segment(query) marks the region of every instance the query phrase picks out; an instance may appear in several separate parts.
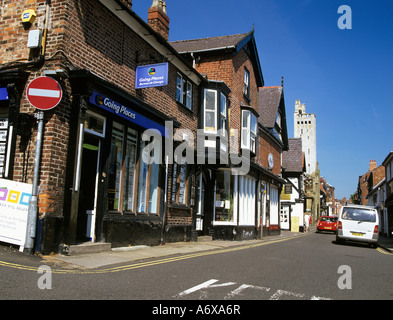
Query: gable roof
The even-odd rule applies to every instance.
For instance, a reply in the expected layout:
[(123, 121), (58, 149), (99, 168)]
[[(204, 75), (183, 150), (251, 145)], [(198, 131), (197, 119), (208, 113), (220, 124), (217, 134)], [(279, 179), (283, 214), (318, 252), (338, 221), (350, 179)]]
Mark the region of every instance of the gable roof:
[(170, 43), (180, 54), (219, 50), (230, 49), (236, 49), (243, 39), (251, 33), (246, 33), (244, 34), (239, 34), (222, 36), (207, 38), (196, 39), (190, 40), (174, 41)]
[(256, 75), (256, 79), (258, 87), (262, 87), (264, 85), (264, 81), (258, 53), (257, 51), (255, 39), (253, 31), (247, 33), (205, 38), (189, 40), (175, 41), (170, 42), (173, 48), (180, 54), (188, 54), (212, 52), (212, 51), (229, 50), (236, 54), (249, 43), (248, 50)]
[(258, 120), (261, 125), (271, 130), (274, 129), (278, 112), (280, 111), (281, 117), (281, 129), (282, 143), (285, 145), (283, 150), (287, 150), (288, 146), (288, 139), (287, 124), (285, 106), (284, 93), (283, 86), (273, 86), (271, 87), (265, 87), (259, 88), (258, 93), (258, 110), (260, 116)]
[(275, 124), (277, 114), (283, 92), (283, 87), (279, 86), (275, 86), (271, 87), (265, 87), (259, 88), (259, 112), (260, 116), (259, 120), (262, 125), (268, 128), (273, 128)]
[(288, 140), (289, 148), (287, 151), (283, 151), (282, 158), (282, 165), (285, 170), (285, 172), (295, 172), (302, 173), (304, 168), (303, 163), (302, 140), (301, 138), (291, 138), (289, 139)]

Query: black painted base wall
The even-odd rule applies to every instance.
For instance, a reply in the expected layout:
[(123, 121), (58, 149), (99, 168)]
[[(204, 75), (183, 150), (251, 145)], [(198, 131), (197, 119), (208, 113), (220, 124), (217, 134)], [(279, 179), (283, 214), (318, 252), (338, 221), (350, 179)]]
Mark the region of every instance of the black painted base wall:
[(58, 253), (61, 240), (62, 232), (63, 221), (64, 221), (62, 217), (52, 217), (48, 216), (43, 219), (38, 219), (37, 224), (37, 235), (35, 247), (35, 251), (43, 254), (48, 255), (52, 253)]
[(164, 242), (188, 242), (192, 240), (192, 230), (191, 226), (187, 225), (168, 225), (165, 228)]
[(214, 226), (213, 229), (213, 240), (226, 240), (233, 241), (252, 240), (257, 238), (257, 231), (255, 227), (251, 227), (239, 226), (241, 227), (233, 226)]
[(127, 216), (117, 215), (111, 215), (104, 218), (104, 228), (105, 242), (108, 242), (112, 244), (112, 248), (119, 247), (123, 247), (139, 245), (156, 246), (160, 244), (162, 228), (162, 220), (160, 216), (131, 215)]

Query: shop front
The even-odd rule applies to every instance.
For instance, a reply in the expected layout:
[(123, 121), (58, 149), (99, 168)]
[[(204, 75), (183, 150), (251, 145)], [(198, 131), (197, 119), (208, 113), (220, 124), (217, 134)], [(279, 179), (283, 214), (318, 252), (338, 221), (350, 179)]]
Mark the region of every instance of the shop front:
[[(136, 245), (158, 245), (161, 240), (163, 228), (165, 182), (167, 178), (166, 166), (162, 163), (164, 149), (163, 142), (167, 136), (165, 122), (169, 118), (146, 105), (141, 101), (129, 95), (87, 72), (80, 72), (72, 79), (74, 94), (79, 97), (79, 107), (75, 108), (79, 114), (79, 119), (74, 125), (76, 134), (73, 140), (76, 147), (73, 165), (72, 193), (69, 219), (66, 228), (68, 243), (77, 243), (89, 241), (110, 242), (112, 247)], [(88, 94), (80, 95), (78, 84), (84, 80), (88, 82)]]

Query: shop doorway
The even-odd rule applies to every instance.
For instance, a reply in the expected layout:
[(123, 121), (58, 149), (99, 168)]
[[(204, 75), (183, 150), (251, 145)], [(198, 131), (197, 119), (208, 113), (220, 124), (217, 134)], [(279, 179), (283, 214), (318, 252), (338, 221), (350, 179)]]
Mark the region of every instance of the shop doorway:
[(97, 195), (97, 186), (99, 171), (99, 158), (101, 146), (101, 143), (99, 138), (86, 132), (84, 136), (82, 159), (80, 186), (76, 237), (76, 241), (79, 242), (94, 241)]
[(288, 230), (290, 229), (290, 207), (285, 205), (282, 205), (281, 208), (281, 218), (280, 216), (281, 222), (281, 229)]

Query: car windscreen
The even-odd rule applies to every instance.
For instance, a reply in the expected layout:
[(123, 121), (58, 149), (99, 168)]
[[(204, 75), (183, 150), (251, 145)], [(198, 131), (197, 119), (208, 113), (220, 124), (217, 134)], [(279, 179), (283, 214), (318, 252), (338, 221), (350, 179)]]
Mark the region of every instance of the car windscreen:
[(337, 220), (337, 218), (335, 217), (321, 217), (320, 219), (321, 223), (322, 221), (331, 222), (336, 222)]
[(359, 208), (345, 208), (343, 209), (342, 218), (344, 220), (350, 220), (366, 222), (376, 222), (376, 214), (374, 210), (363, 209)]

